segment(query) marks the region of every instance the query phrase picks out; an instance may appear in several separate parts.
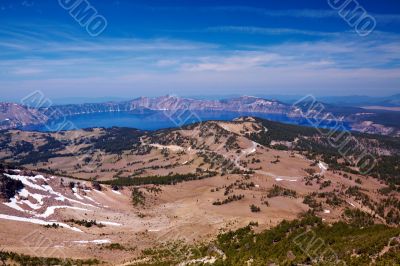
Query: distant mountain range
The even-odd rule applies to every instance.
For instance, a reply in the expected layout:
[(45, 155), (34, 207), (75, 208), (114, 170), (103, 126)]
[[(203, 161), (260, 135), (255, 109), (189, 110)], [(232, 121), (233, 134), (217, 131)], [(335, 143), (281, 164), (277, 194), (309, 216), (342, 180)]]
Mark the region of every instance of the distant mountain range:
[[(400, 107), (400, 93), (395, 95), (382, 97), (375, 97), (359, 95), (337, 96), (325, 96), (317, 97), (319, 101), (326, 103), (343, 106), (354, 106), (358, 107), (367, 106), (375, 106), (396, 107)], [(304, 96), (294, 95), (290, 96), (286, 95), (271, 95), (266, 97), (279, 100), (286, 103), (291, 104), (295, 102)]]
[(95, 103), (75, 104), (56, 106), (40, 111), (49, 114), (57, 110), (61, 111), (64, 115), (72, 115), (93, 113), (100, 112), (107, 112), (130, 111), (145, 109), (159, 111), (189, 110), (206, 111), (220, 111), (243, 112), (252, 112), (267, 113), (286, 114), (291, 112), (291, 106), (283, 103), (250, 96), (245, 96), (223, 100), (201, 100), (197, 99), (181, 98), (173, 96), (164, 96), (155, 98), (143, 97), (137, 98), (133, 100), (118, 102)]
[[(115, 112), (127, 112), (166, 111), (171, 112), (179, 110), (198, 111), (231, 112), (245, 113), (257, 116), (257, 114), (273, 114), (284, 115), (294, 118), (302, 118), (301, 107), (279, 101), (250, 96), (244, 96), (222, 100), (210, 100), (183, 98), (171, 96), (164, 96), (154, 98), (142, 97), (127, 101), (96, 103), (73, 104), (53, 106), (48, 108), (35, 109), (16, 104), (4, 103), (0, 103), (0, 129), (7, 129), (45, 123), (49, 120), (58, 118), (64, 116), (98, 113)], [(370, 133), (375, 133), (387, 135), (399, 135), (400, 122), (400, 112), (394, 112), (374, 110), (366, 110), (358, 107), (342, 106), (330, 104), (322, 104), (324, 109), (319, 116), (322, 117), (330, 112), (339, 120), (349, 123), (354, 130)], [(303, 108), (307, 108), (307, 102)]]
[[(315, 96), (318, 100), (325, 103), (343, 106), (361, 107), (366, 106), (377, 106), (396, 107), (400, 107), (400, 93), (394, 95), (381, 97), (377, 96), (354, 95), (338, 96)], [(126, 97), (117, 97), (112, 96), (108, 97), (69, 97), (52, 99), (52, 104), (57, 105), (79, 104), (90, 103), (119, 102), (129, 101), (132, 98)], [(273, 101), (279, 101), (290, 105), (304, 97), (304, 95), (291, 95), (269, 94), (257, 94), (256, 97), (265, 99), (269, 99)], [(190, 98), (200, 100), (210, 100), (229, 99), (240, 98), (242, 95), (216, 95), (200, 96), (202, 95), (194, 96), (180, 96), (183, 98)], [(18, 100), (5, 99), (0, 97), (0, 102), (13, 102), (18, 103)]]
[(388, 97), (380, 97), (358, 96), (347, 96), (325, 97), (321, 97), (321, 99), (320, 100), (324, 102), (331, 103), (339, 105), (360, 106), (370, 106), (368, 105), (386, 106), (391, 107), (396, 106), (400, 106), (400, 94), (396, 94)]

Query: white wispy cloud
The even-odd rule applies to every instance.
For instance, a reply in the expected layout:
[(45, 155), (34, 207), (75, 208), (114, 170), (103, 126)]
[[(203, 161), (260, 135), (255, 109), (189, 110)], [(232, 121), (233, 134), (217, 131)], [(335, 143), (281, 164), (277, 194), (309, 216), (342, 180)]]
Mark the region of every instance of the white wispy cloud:
[[(209, 8), (218, 11), (242, 12), (246, 12), (271, 17), (282, 17), (305, 18), (313, 19), (336, 18), (341, 19), (339, 15), (337, 10), (331, 9), (327, 2), (327, 9), (299, 9), (273, 10), (269, 9), (252, 7), (248, 6), (232, 6), (212, 7)], [(368, 10), (366, 10), (367, 13), (375, 18), (380, 23), (400, 23), (400, 15), (396, 14), (383, 14), (371, 12)]]
[(17, 75), (28, 75), (37, 74), (43, 72), (43, 70), (39, 68), (31, 68), (21, 67), (19, 68), (18, 68), (11, 70), (11, 73)]
[(64, 91), (81, 94), (84, 90), (88, 95), (102, 91), (106, 94), (112, 89), (113, 93), (126, 95), (159, 94), (174, 92), (187, 95), (189, 91), (195, 94), (225, 92), (242, 94), (250, 90), (254, 93), (266, 93), (268, 89), (284, 93), (299, 90), (315, 93), (322, 89), (331, 91), (339, 94), (359, 92), (361, 88), (366, 89), (365, 94), (384, 88), (387, 93), (398, 91), (400, 71), (400, 36), (391, 33), (375, 32), (366, 39), (347, 33), (322, 33), (295, 29), (265, 28), (246, 26), (223, 26), (207, 29), (211, 31), (226, 31), (250, 34), (286, 34), (322, 35), (314, 41), (288, 41), (270, 44), (244, 45), (237, 43), (229, 47), (224, 45), (173, 39), (159, 39), (99, 38), (94, 42), (87, 38), (78, 38), (65, 32), (50, 41), (41, 38), (42, 33), (24, 34), (25, 30), (17, 31), (10, 29), (0, 31), (1, 38), (0, 45), (0, 91), (12, 90), (22, 95), (32, 89), (41, 89), (50, 94)]
[(313, 36), (321, 36), (328, 37), (339, 36), (341, 33), (333, 32), (323, 32), (306, 30), (286, 28), (267, 28), (263, 27), (245, 26), (220, 26), (216, 27), (210, 27), (205, 30), (212, 32), (227, 32), (244, 33), (251, 34), (274, 35), (291, 35), (295, 34)]
[(333, 17), (337, 16), (337, 12), (331, 9), (294, 9), (276, 10), (261, 8), (246, 6), (223, 6), (219, 7), (216, 7), (215, 10), (223, 11), (240, 12), (246, 12), (253, 13), (266, 16), (275, 17), (298, 17), (311, 18), (315, 18), (319, 19), (320, 18)]
[(277, 54), (261, 52), (236, 52), (230, 56), (217, 56), (202, 57), (197, 59), (196, 62), (183, 64), (181, 69), (184, 71), (198, 72), (205, 71), (231, 71), (246, 70), (254, 68), (262, 67), (266, 65), (276, 65), (284, 61), (288, 62), (290, 60), (284, 56)]
[[(207, 13), (208, 12), (220, 12), (243, 13), (249, 13), (262, 16), (269, 17), (282, 17), (295, 18), (318, 19), (327, 19), (334, 18), (341, 19), (339, 15), (337, 10), (332, 9), (326, 1), (326, 9), (272, 9), (262, 8), (251, 6), (237, 6), (233, 5), (225, 6), (209, 6), (197, 7), (196, 11)], [(376, 18), (379, 23), (400, 23), (400, 16), (397, 14), (384, 14), (371, 12), (370, 10), (366, 10), (368, 14), (369, 14)], [(168, 7), (147, 7), (148, 9), (157, 10), (168, 10), (183, 11), (188, 9), (188, 7), (180, 6)]]

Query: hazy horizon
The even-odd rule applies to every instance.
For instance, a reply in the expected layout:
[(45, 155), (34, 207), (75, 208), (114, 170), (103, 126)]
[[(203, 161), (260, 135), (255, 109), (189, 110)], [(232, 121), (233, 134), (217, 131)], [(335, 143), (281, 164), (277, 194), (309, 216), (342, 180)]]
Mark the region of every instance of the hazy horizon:
[[(236, 98), (246, 96), (261, 98), (269, 100), (275, 100), (290, 103), (300, 99), (308, 95), (311, 95), (322, 101), (327, 99), (332, 100), (346, 98), (349, 100), (357, 100), (357, 97), (363, 99), (379, 100), (380, 99), (387, 99), (393, 96), (398, 96), (399, 94), (383, 95), (379, 96), (361, 95), (318, 95), (308, 94), (306, 95), (294, 94), (255, 95), (243, 94), (209, 95), (185, 95), (167, 94), (150, 96), (142, 95), (119, 97), (112, 96), (90, 97), (61, 97), (49, 98), (39, 90), (38, 92), (46, 99), (50, 100), (55, 105), (73, 104), (94, 103), (117, 102), (133, 100), (140, 97), (157, 98), (157, 97), (170, 96), (182, 98), (188, 98), (200, 100), (220, 100)], [(20, 104), (24, 98), (8, 98), (0, 97), (0, 102), (7, 102)]]

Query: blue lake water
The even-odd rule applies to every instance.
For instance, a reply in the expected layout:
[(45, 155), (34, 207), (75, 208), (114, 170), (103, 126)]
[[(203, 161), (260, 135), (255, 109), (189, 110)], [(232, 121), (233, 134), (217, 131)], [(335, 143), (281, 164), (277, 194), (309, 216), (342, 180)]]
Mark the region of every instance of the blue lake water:
[[(47, 131), (53, 131), (79, 129), (87, 128), (100, 127), (108, 128), (113, 127), (124, 127), (135, 128), (143, 130), (155, 130), (167, 128), (171, 128), (198, 122), (212, 120), (216, 120), (229, 121), (242, 116), (254, 116), (280, 122), (301, 125), (309, 125), (305, 119), (291, 118), (285, 115), (276, 115), (257, 113), (219, 112), (202, 111), (190, 112), (176, 112), (172, 114), (161, 111), (144, 113), (120, 112), (114, 112), (100, 113), (84, 114), (69, 116), (59, 119), (49, 121), (46, 125), (31, 126), (23, 128), (24, 130)], [(324, 127), (329, 127), (329, 124), (321, 126)]]

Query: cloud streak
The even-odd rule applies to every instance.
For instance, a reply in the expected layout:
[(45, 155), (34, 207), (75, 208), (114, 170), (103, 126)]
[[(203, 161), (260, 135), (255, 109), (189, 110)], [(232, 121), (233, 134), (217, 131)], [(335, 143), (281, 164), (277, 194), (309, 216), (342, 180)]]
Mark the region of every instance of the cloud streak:
[(331, 37), (338, 36), (341, 34), (337, 32), (324, 32), (305, 30), (285, 28), (267, 28), (263, 27), (245, 26), (219, 26), (217, 27), (210, 27), (206, 29), (206, 31), (213, 32), (224, 32), (241, 33), (250, 34), (273, 35), (292, 35), (294, 34), (310, 36)]
[[(251, 44), (236, 42), (230, 45), (185, 39), (169, 38), (140, 38), (102, 37), (94, 41), (86, 36), (82, 37), (69, 32), (54, 33), (55, 38), (48, 38), (52, 31), (27, 31), (26, 27), (4, 27), (0, 32), (0, 90), (3, 96), (10, 92), (21, 97), (33, 90), (39, 89), (58, 98), (63, 93), (67, 96), (89, 96), (94, 95), (124, 96), (155, 95), (169, 93), (187, 95), (236, 93), (241, 94), (259, 94), (272, 92), (295, 93), (300, 90), (309, 93), (351, 94), (358, 93), (370, 94), (393, 93), (397, 92), (400, 85), (400, 36), (393, 33), (375, 32), (365, 40), (349, 32), (322, 32), (289, 28), (271, 28), (252, 26), (212, 26), (199, 31), (204, 34), (227, 33), (239, 35), (238, 39), (251, 35), (255, 37), (288, 35), (280, 42)], [(291, 39), (296, 34), (317, 37), (312, 40)]]
[[(336, 10), (330, 9), (330, 8), (327, 2), (325, 9), (272, 9), (262, 8), (251, 6), (240, 5), (236, 6), (235, 5), (223, 6), (209, 6), (197, 7), (195, 11), (205, 12), (203, 13), (212, 12), (217, 12), (224, 13), (228, 12), (233, 13), (249, 13), (261, 16), (268, 17), (302, 18), (309, 19), (330, 19), (334, 18), (341, 19)], [(400, 16), (397, 14), (386, 14), (369, 12), (369, 14), (375, 17), (379, 22), (384, 23), (400, 23)], [(182, 6), (175, 6), (173, 7), (147, 7), (148, 9), (153, 10), (161, 10), (165, 11), (167, 10), (180, 11), (184, 11), (189, 8)]]

